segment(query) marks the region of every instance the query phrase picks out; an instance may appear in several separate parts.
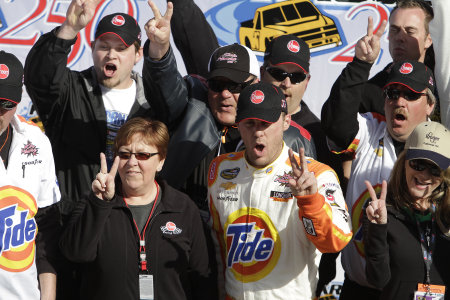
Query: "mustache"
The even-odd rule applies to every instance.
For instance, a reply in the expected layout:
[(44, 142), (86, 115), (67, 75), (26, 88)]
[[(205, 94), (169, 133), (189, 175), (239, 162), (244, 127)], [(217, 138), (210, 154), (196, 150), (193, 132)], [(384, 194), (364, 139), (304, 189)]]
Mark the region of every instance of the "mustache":
[(399, 114), (403, 115), (406, 119), (408, 119), (409, 113), (403, 108), (396, 108), (393, 112), (394, 118), (395, 116), (395, 115)]

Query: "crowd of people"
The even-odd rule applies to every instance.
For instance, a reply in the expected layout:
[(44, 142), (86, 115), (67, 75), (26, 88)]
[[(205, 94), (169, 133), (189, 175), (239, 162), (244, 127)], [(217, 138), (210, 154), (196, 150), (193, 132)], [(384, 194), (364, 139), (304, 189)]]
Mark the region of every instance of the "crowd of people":
[[(309, 45), (295, 35), (280, 35), (268, 43), (261, 66), (251, 49), (239, 44), (220, 46), (204, 15), (193, 0), (168, 1), (164, 15), (152, 1), (147, 1), (154, 17), (145, 24), (143, 33), (136, 19), (121, 11), (105, 16), (99, 22), (91, 45), (93, 66), (80, 72), (67, 68), (67, 58), (79, 32), (91, 22), (101, 0), (71, 0), (64, 23), (39, 38), (27, 56), (24, 66), (12, 53), (0, 51), (0, 158), (0, 299), (314, 299), (336, 275), (336, 258), (341, 254), (345, 277), (339, 299), (450, 299), (450, 161), (449, 61), (445, 51), (450, 39), (450, 27), (446, 18), (450, 6), (446, 0), (398, 0), (388, 19), (374, 32), (372, 17), (368, 18), (367, 33), (355, 46), (355, 58), (342, 70), (323, 106), (319, 120), (302, 99), (311, 78)], [(45, 132), (15, 113), (25, 87), (44, 125)], [(370, 79), (369, 73), (380, 52), (380, 39), (388, 27), (391, 63)], [(171, 34), (190, 75), (182, 76), (178, 71), (171, 43)], [(142, 76), (132, 69), (143, 59)]]

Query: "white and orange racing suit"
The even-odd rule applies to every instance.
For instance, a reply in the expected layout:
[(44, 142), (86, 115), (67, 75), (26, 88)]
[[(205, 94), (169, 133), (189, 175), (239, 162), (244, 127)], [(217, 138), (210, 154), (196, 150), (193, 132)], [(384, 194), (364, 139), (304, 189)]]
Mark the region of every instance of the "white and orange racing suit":
[(246, 160), (243, 152), (225, 154), (216, 158), (211, 164), (208, 176), (209, 189), (208, 196), (211, 215), (211, 222), (220, 272), (219, 277), (224, 277), (226, 299), (312, 299), (317, 282), (318, 266), (322, 252), (338, 252), (350, 241), (352, 234), (349, 216), (340, 185), (334, 172), (330, 167), (307, 157), (308, 170), (315, 173), (319, 190), (316, 194), (307, 196), (293, 196), (288, 182), (292, 175), (292, 169), (288, 154), (288, 148), (284, 145), (281, 153), (275, 161), (264, 168), (258, 169), (251, 166)]

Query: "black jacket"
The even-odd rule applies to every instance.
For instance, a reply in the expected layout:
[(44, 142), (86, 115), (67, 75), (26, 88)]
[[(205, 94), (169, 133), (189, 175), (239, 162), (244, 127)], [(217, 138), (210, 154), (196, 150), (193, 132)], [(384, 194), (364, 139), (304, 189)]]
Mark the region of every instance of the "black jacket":
[[(24, 72), (24, 78), (27, 91), (44, 125), (46, 134), (52, 144), (55, 161), (55, 166), (61, 192), (61, 210), (64, 215), (69, 214), (75, 202), (82, 197), (83, 193), (91, 189), (91, 182), (100, 168), (99, 152), (105, 152), (107, 131), (106, 122), (106, 113), (100, 88), (97, 82), (93, 66), (81, 72), (71, 71), (67, 66), (67, 60), (72, 46), (77, 40), (65, 40), (57, 38), (55, 34), (56, 29), (41, 36), (31, 49), (26, 59)], [(138, 74), (133, 72), (131, 76), (136, 82), (137, 89), (135, 102), (132, 107), (128, 118), (139, 116), (150, 116), (150, 107), (144, 96), (142, 80)]]
[[(201, 78), (194, 76), (187, 76), (183, 78), (178, 72), (174, 55), (172, 49), (159, 61), (152, 61), (149, 57), (145, 57), (143, 73), (145, 92), (152, 96), (148, 98), (152, 107), (156, 113), (155, 117), (167, 125), (171, 134), (167, 157), (161, 175), (170, 185), (176, 188), (181, 188), (197, 166), (201, 163), (203, 159), (220, 147), (222, 127), (217, 123), (208, 106), (208, 90), (206, 84)], [(289, 131), (285, 132), (284, 137), (286, 144), (298, 153), (300, 147), (305, 147), (305, 155), (316, 158), (315, 149), (312, 140), (302, 135), (299, 129), (291, 126)], [(148, 55), (149, 42), (145, 42), (144, 55)], [(205, 164), (206, 166), (204, 174), (206, 175), (209, 164)], [(205, 189), (208, 184), (205, 180)], [(195, 198), (195, 195), (188, 195)]]
[(321, 117), (322, 127), (327, 136), (335, 145), (334, 149), (347, 149), (359, 130), (359, 126), (357, 120), (357, 113), (375, 112), (384, 116), (384, 99), (382, 93), (383, 88), (387, 80), (389, 65), (369, 80), (370, 71), (372, 64), (364, 62), (354, 57), (353, 61), (347, 64), (341, 74), (333, 85), (329, 97), (322, 107)]
[[(134, 300), (139, 299), (138, 277), (139, 273), (139, 239), (132, 215), (122, 197), (116, 196), (109, 202), (101, 200), (92, 195), (78, 202), (60, 242), (63, 254), (71, 261), (84, 263), (81, 273), (82, 284), (81, 299), (101, 299)], [(147, 262), (151, 274), (153, 274), (155, 300), (200, 299), (214, 299), (216, 284), (209, 282), (208, 255), (200, 217), (198, 210), (186, 195), (172, 188), (164, 182), (159, 182), (162, 196), (153, 213), (145, 234)], [(181, 232), (176, 234), (170, 234), (163, 230), (168, 222), (173, 222)]]
[[(417, 288), (417, 283), (425, 283), (426, 273), (425, 265), (420, 244), (418, 230), (416, 224), (406, 212), (397, 210), (388, 206), (388, 223), (381, 225), (372, 223), (367, 220), (364, 224), (364, 246), (366, 257), (366, 275), (369, 283), (383, 290), (380, 299), (406, 300), (413, 299), (413, 295)], [(431, 284), (442, 285), (446, 286), (446, 299), (450, 299), (450, 260), (449, 256), (450, 250), (450, 239), (444, 236), (436, 225), (437, 235), (430, 275), (431, 279)]]

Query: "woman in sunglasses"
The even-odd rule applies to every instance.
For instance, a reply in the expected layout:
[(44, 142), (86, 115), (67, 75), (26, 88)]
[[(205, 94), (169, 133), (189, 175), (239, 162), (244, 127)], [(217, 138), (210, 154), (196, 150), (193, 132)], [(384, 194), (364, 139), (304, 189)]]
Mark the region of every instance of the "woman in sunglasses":
[(134, 117), (121, 127), (117, 134), (114, 145), (116, 157), (108, 173), (105, 155), (101, 154), (101, 169), (92, 183), (92, 192), (75, 209), (61, 241), (61, 248), (66, 257), (72, 261), (84, 263), (81, 276), (82, 280), (81, 299), (215, 299), (215, 283), (210, 281), (208, 254), (200, 216), (195, 204), (184, 194), (172, 188), (157, 178), (157, 172), (161, 170), (166, 156), (169, 139), (168, 131), (164, 123)]
[[(367, 181), (366, 184), (372, 200), (366, 208), (367, 219), (364, 223), (364, 247), (366, 258), (366, 275), (369, 283), (382, 290), (381, 299), (430, 299), (446, 299), (450, 299), (450, 177), (450, 131), (441, 124), (434, 122), (424, 122), (417, 126), (406, 141), (405, 149), (399, 156), (392, 171), (388, 185), (384, 180), (379, 195)], [(431, 292), (435, 293), (433, 298)]]

